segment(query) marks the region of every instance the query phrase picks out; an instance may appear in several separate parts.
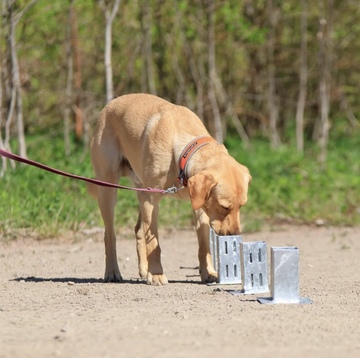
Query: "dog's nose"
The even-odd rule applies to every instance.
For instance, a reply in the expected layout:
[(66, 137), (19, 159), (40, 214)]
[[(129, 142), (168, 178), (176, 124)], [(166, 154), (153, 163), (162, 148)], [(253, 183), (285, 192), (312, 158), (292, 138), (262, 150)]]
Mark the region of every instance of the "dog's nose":
[(212, 222), (210, 226), (212, 226), (211, 227), (217, 235), (221, 236), (240, 235), (241, 231), (240, 226), (238, 225), (222, 225), (216, 222)]
[(227, 231), (227, 235), (240, 235), (241, 233), (241, 229), (239, 228), (235, 228)]

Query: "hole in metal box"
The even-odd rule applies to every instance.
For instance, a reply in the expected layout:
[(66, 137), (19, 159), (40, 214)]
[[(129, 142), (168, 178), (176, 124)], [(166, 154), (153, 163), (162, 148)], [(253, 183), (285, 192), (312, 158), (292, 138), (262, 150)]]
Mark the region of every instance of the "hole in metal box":
[(234, 268), (234, 277), (237, 277), (237, 266), (235, 263)]
[(254, 276), (255, 275), (251, 274), (251, 286), (254, 287)]
[(236, 242), (237, 241), (233, 241), (233, 251), (236, 252), (237, 251)]
[(261, 262), (262, 260), (261, 249), (259, 249), (258, 254), (258, 261)]
[(263, 286), (263, 277), (261, 272), (259, 275), (259, 282), (260, 286)]
[(229, 277), (229, 269), (227, 264), (226, 267), (226, 277)]
[(224, 242), (225, 246), (225, 254), (228, 254), (228, 246), (227, 241)]
[(253, 261), (252, 253), (251, 251), (249, 257), (250, 263), (254, 262)]

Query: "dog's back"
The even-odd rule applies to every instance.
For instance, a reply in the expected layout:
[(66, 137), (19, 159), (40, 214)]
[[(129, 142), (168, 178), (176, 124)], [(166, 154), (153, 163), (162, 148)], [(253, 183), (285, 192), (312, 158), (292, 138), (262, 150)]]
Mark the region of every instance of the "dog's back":
[(170, 172), (173, 168), (175, 176), (175, 163), (178, 158), (173, 155), (177, 148), (182, 148), (194, 137), (203, 135), (208, 136), (209, 134), (198, 117), (186, 107), (175, 105), (159, 97), (147, 94), (129, 94), (117, 98), (108, 103), (101, 113), (92, 142), (92, 155), (95, 172), (97, 166), (104, 167), (105, 160), (114, 172), (121, 168), (121, 175), (129, 175), (133, 170), (139, 182), (150, 186), (150, 183), (143, 183), (146, 179), (165, 171)]

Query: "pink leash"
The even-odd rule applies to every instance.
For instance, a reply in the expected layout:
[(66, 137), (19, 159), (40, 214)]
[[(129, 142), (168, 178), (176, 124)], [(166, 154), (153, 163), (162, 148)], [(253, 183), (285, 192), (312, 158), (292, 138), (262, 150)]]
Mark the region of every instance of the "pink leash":
[(94, 184), (102, 186), (115, 188), (120, 189), (139, 191), (144, 192), (155, 193), (168, 194), (172, 194), (183, 188), (171, 187), (165, 190), (163, 189), (149, 188), (136, 188), (118, 185), (119, 184), (110, 183), (98, 180), (72, 174), (59, 170), (37, 162), (29, 159), (24, 158), (9, 152), (5, 150), (0, 148), (0, 155), (9, 159), (17, 161), (26, 164), (34, 166), (52, 173), (75, 179), (80, 180)]

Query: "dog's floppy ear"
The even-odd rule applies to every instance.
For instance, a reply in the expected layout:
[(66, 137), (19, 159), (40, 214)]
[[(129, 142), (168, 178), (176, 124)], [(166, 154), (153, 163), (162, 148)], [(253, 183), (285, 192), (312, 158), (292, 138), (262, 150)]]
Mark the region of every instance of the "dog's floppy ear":
[(188, 179), (188, 185), (189, 193), (193, 209), (196, 210), (201, 208), (204, 204), (209, 195), (211, 190), (216, 184), (215, 180), (214, 180), (213, 176), (205, 173), (199, 173)]

